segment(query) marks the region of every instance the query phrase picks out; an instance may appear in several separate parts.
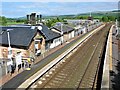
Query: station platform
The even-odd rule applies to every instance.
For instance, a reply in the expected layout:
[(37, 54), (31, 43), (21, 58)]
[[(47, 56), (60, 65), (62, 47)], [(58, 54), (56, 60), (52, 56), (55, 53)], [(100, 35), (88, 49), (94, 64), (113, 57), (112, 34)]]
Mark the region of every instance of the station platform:
[(102, 90), (104, 88), (116, 90), (120, 88), (120, 59), (118, 49), (118, 40), (115, 35), (116, 29), (114, 25), (113, 25), (110, 30), (107, 43), (105, 58), (104, 62), (103, 73), (101, 86)]

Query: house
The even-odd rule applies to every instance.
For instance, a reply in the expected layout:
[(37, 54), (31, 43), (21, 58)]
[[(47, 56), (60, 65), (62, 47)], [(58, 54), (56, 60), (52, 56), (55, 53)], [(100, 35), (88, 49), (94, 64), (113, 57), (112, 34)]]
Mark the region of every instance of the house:
[(9, 47), (7, 31), (9, 28), (10, 32), (9, 30), (10, 41), (10, 45), (12, 49), (12, 56), (15, 57), (15, 56), (17, 52), (17, 51), (21, 51), (23, 57), (36, 57), (34, 56), (42, 54), (48, 49), (50, 49), (55, 47), (61, 44), (61, 36), (60, 34), (50, 30), (47, 26), (43, 25), (37, 25), (35, 26), (18, 26), (4, 27), (0, 27), (2, 28), (0, 32), (0, 36), (2, 39), (0, 42), (1, 46), (0, 44), (0, 52), (1, 50), (0, 55), (1, 57), (0, 58), (8, 58), (8, 47)]
[(92, 19), (88, 20), (78, 20), (80, 19), (72, 20), (68, 20), (70, 19), (67, 20), (68, 24), (72, 25), (71, 24), (74, 26), (75, 30), (75, 36), (81, 34), (83, 34), (94, 29), (102, 24), (98, 19), (96, 19), (90, 20)]
[(12, 50), (13, 58), (17, 52), (17, 51), (21, 51), (23, 56), (23, 57), (27, 57), (30, 56), (31, 52), (35, 52), (32, 50), (35, 49), (31, 47), (35, 46), (33, 44), (34, 38), (37, 32), (37, 31), (32, 29), (30, 28), (32, 27), (28, 26), (23, 27), (25, 26), (14, 27), (16, 26), (12, 26), (10, 27), (1, 27), (2, 29), (0, 31), (0, 36), (2, 39), (0, 42), (1, 46), (0, 44), (0, 50), (1, 50), (0, 54), (1, 56), (0, 58), (7, 58), (8, 54), (8, 46), (9, 48), (8, 37), (7, 30), (9, 29), (10, 45), (12, 49)]
[(62, 42), (61, 34), (60, 34), (49, 29), (48, 28), (47, 26), (38, 24), (39, 25), (36, 25), (38, 31), (41, 35), (42, 36), (45, 38), (45, 50), (48, 50), (57, 46), (61, 44)]
[[(16, 66), (17, 67), (22, 64), (23, 61), (24, 65), (27, 61), (27, 63), (30, 62), (30, 58), (34, 58), (39, 55), (45, 53), (46, 50), (53, 48), (60, 44), (61, 44), (61, 35), (58, 33), (52, 31), (48, 29), (48, 27), (44, 25), (40, 25), (32, 26), (25, 25), (21, 26), (17, 25), (18, 26), (0, 27), (0, 34), (0, 63), (5, 62), (7, 63), (7, 71), (9, 71), (9, 66), (10, 68), (11, 64), (15, 64)], [(12, 60), (10, 59), (11, 57), (12, 59)]]
[(86, 28), (87, 29), (85, 26), (80, 25), (76, 25), (73, 23), (69, 23), (68, 25), (72, 26), (74, 29), (74, 36), (78, 36), (83, 34), (87, 32)]
[(88, 31), (85, 29), (88, 29), (84, 26), (85, 20), (67, 20), (69, 26), (72, 26), (74, 29), (74, 36), (76, 36), (86, 33)]
[[(51, 26), (51, 30), (61, 34), (62, 38), (62, 42), (65, 42), (74, 37), (74, 28), (73, 28), (69, 26), (64, 24), (59, 24), (61, 25), (56, 25), (52, 27)], [(63, 38), (64, 38), (64, 39), (63, 40)]]
[(6, 68), (6, 70), (5, 68), (6, 72), (10, 71), (11, 68), (10, 68), (12, 64), (17, 66), (16, 67), (16, 68), (22, 64), (22, 62), (24, 62), (24, 66), (27, 61), (28, 63), (28, 59), (23, 60), (25, 59), (23, 58), (31, 58), (29, 57), (34, 58), (35, 56), (34, 52), (35, 54), (34, 42), (34, 38), (35, 38), (37, 34), (37, 30), (31, 28), (31, 26), (10, 26), (8, 27), (0, 27), (1, 28), (0, 31), (0, 39), (1, 37), (0, 44), (0, 58), (1, 62), (6, 62), (7, 66), (7, 68), (5, 64), (4, 64)]

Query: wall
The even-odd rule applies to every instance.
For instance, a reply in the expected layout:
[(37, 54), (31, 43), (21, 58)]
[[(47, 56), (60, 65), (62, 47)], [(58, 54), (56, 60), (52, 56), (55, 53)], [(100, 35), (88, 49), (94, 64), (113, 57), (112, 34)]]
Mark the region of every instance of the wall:
[(28, 50), (27, 49), (27, 53), (28, 53), (30, 57), (35, 57), (35, 53), (34, 55), (35, 51), (34, 44), (34, 41), (33, 41), (30, 46)]
[(48, 44), (50, 45), (50, 49), (55, 47), (61, 44), (62, 40), (60, 36), (59, 38), (54, 39), (52, 43)]
[(69, 39), (74, 38), (74, 35), (75, 31), (71, 31), (73, 32), (69, 33)]
[(87, 33), (87, 31), (85, 27), (83, 27), (82, 30), (83, 34)]
[(69, 34), (63, 34), (63, 37), (64, 41), (62, 42), (65, 42), (69, 40)]
[(45, 51), (45, 38), (38, 32), (34, 38), (34, 40), (33, 45), (32, 43), (30, 47), (31, 49), (34, 48), (33, 52), (34, 51), (35, 53), (35, 47), (34, 49), (35, 45), (35, 39), (38, 38), (42, 38), (42, 43), (39, 42), (38, 45), (39, 43), (39, 49), (41, 50), (41, 54), (43, 54)]
[[(35, 51), (35, 41), (33, 40), (28, 50), (21, 49), (17, 48), (12, 48), (11, 46), (12, 50), (13, 56), (14, 58), (16, 54), (18, 51), (21, 51), (23, 57), (31, 57), (32, 56), (33, 58)], [(8, 58), (8, 47), (0, 46), (0, 58)], [(39, 47), (41, 50), (41, 54), (45, 52), (45, 39), (38, 33), (37, 33), (34, 39), (38, 37), (38, 36), (43, 38), (42, 44), (39, 45)]]
[[(8, 47), (0, 46), (0, 58), (8, 58)], [(14, 58), (19, 50), (20, 51), (21, 51), (23, 57), (28, 57), (28, 53), (27, 50), (15, 48), (12, 48), (12, 53)]]

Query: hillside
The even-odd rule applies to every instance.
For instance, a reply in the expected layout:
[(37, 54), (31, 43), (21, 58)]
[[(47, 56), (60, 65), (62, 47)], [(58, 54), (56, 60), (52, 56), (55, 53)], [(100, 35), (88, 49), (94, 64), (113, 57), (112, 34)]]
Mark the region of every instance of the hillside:
[[(91, 12), (91, 13), (93, 17), (97, 17), (100, 18), (98, 17), (109, 16), (116, 16), (114, 17), (118, 16), (119, 13), (120, 15), (120, 10), (114, 10), (112, 11), (101, 11)], [(80, 13), (80, 14), (66, 15), (61, 15), (47, 16), (43, 15), (43, 18), (46, 19), (50, 19), (58, 17), (61, 18), (73, 18), (77, 16), (89, 16), (91, 14), (89, 13)], [(26, 19), (26, 16), (22, 17), (16, 18), (14, 19)]]

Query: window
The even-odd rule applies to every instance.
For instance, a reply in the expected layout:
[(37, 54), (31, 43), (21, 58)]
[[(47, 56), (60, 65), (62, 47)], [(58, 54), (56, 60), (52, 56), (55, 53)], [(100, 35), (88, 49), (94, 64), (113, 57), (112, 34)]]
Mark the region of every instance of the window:
[(12, 50), (9, 50), (8, 53), (10, 56), (12, 54)]

